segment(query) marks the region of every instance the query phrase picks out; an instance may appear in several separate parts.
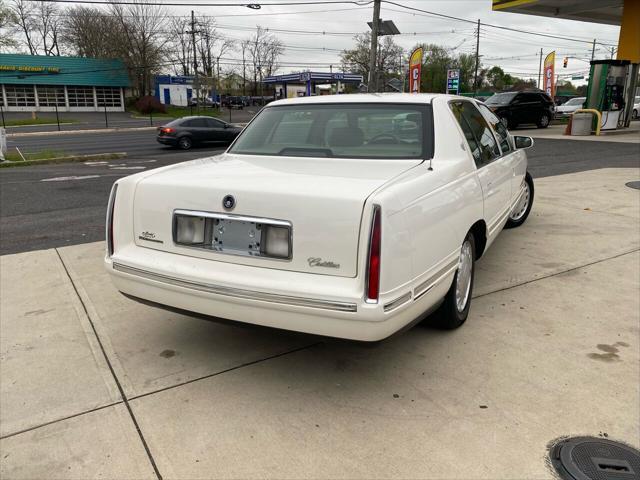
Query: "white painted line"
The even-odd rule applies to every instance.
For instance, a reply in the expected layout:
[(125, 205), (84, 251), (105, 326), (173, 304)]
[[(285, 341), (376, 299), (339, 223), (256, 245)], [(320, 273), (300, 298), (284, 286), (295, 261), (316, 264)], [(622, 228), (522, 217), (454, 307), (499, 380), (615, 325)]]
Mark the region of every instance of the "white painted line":
[(82, 180), (87, 179), (98, 178), (101, 176), (99, 175), (89, 175), (85, 176), (76, 176), (56, 177), (39, 180), (43, 182), (63, 181)]
[(106, 161), (88, 161), (83, 163), (83, 164), (89, 166), (95, 166), (108, 164), (108, 162)]
[(143, 166), (110, 166), (110, 169), (115, 170), (141, 170), (147, 168)]

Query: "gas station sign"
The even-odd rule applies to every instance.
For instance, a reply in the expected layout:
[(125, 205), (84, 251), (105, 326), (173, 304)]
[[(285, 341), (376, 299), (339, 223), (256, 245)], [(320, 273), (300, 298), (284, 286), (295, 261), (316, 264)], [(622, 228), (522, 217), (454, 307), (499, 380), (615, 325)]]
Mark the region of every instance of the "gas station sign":
[(447, 93), (450, 94), (452, 93), (457, 95), (459, 93), (460, 69), (449, 69), (447, 72)]

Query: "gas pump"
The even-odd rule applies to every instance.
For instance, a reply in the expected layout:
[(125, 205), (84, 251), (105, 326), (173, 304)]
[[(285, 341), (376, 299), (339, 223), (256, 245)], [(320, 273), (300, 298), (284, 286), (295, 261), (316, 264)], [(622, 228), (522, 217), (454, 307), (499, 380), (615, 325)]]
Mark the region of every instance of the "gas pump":
[(586, 108), (596, 109), (601, 112), (602, 116), (601, 130), (610, 130), (622, 127), (624, 123), (625, 95), (625, 87), (626, 79), (630, 63), (628, 60), (598, 60), (591, 62), (591, 68), (587, 93)]

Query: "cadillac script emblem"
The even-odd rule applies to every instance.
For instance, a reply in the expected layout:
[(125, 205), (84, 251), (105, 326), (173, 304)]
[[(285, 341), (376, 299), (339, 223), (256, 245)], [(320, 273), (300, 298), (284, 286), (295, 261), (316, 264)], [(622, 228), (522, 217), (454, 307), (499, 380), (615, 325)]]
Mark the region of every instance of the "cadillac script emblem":
[(236, 204), (236, 202), (235, 198), (231, 195), (226, 195), (223, 199), (222, 203), (225, 210), (233, 210)]

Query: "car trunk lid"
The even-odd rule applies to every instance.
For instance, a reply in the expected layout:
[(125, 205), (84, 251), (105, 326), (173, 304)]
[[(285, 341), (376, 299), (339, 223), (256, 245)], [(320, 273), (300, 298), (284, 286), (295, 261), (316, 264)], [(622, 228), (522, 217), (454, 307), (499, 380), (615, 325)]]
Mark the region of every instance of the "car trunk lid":
[[(147, 177), (138, 184), (135, 195), (134, 234), (138, 246), (211, 260), (285, 270), (350, 277), (357, 274), (358, 243), (364, 203), (371, 193), (396, 176), (419, 164), (421, 160), (360, 160), (296, 157), (274, 157), (224, 154), (220, 156), (189, 162)], [(292, 257), (287, 260), (235, 255), (208, 249), (190, 247), (174, 244), (172, 231), (173, 215), (176, 210), (196, 211), (279, 220), (292, 224)], [(233, 195), (236, 204), (232, 210), (224, 210), (222, 202), (227, 195)]]

